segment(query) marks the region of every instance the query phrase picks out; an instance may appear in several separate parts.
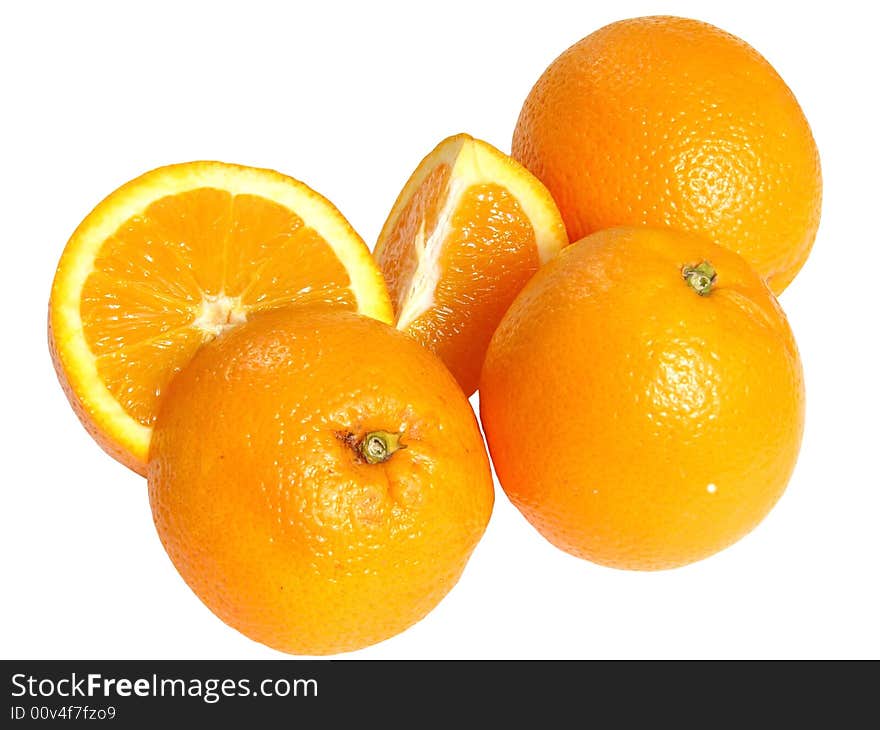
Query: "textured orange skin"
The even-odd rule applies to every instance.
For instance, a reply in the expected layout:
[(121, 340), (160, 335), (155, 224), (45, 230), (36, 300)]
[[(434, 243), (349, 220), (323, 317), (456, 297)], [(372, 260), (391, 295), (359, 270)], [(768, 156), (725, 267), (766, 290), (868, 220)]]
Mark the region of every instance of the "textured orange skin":
[[(782, 494), (795, 464), (804, 426), (804, 388), (800, 359), (787, 320), (771, 292), (741, 256), (692, 234), (648, 229), (614, 229), (592, 235), (568, 247), (534, 276), (511, 306), (490, 343), (480, 385), (481, 416), (496, 473), (510, 499), (549, 541), (573, 555), (612, 567), (649, 570), (675, 567), (707, 557), (736, 541), (758, 524)], [(682, 267), (708, 261), (718, 270), (715, 287), (703, 298), (682, 279)]]
[(745, 257), (778, 294), (790, 283), (805, 261), (813, 244), (820, 218), (822, 184), (818, 152), (808, 124), (793, 94), (769, 63), (744, 41), (703, 22), (675, 17), (647, 17), (621, 21), (602, 28), (569, 48), (546, 69), (525, 101), (513, 136), (512, 155), (548, 186), (562, 213), (571, 241), (612, 226), (667, 226), (704, 234)]
[[(442, 362), (409, 337), (380, 322), (350, 313), (303, 308), (263, 312), (202, 347), (171, 385), (161, 405), (151, 445), (148, 473), (150, 499), (159, 536), (178, 571), (199, 597), (220, 618), (249, 637), (281, 651), (302, 654), (328, 654), (358, 649), (395, 635), (426, 615), (456, 582), (490, 517), (494, 496), (488, 459), (473, 411)], [(382, 464), (368, 464), (357, 455), (351, 442), (374, 430), (402, 433), (404, 447)]]

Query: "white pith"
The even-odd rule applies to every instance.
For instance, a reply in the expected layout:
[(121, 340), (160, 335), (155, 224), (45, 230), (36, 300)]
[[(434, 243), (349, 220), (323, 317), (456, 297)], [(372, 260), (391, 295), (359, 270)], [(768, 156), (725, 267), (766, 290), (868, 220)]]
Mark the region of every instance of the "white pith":
[(241, 305), (241, 297), (231, 297), (224, 294), (214, 295), (204, 294), (201, 304), (201, 309), (198, 315), (192, 322), (192, 326), (200, 330), (210, 337), (215, 337), (230, 328), (243, 323), (247, 320), (247, 310)]
[(397, 328), (405, 329), (422, 314), (433, 306), (436, 286), (441, 274), (439, 263), (441, 251), (451, 225), (453, 215), (458, 206), (458, 202), (468, 185), (461, 180), (453, 177), (449, 183), (446, 201), (435, 227), (429, 236), (425, 238), (425, 221), (422, 220), (413, 245), (418, 261), (417, 268), (411, 279), (409, 288), (398, 315)]

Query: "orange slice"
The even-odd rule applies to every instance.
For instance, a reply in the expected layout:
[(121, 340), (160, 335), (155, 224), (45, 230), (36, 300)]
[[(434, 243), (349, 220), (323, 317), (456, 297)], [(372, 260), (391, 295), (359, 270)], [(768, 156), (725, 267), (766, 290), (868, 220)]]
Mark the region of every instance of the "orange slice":
[(547, 189), (521, 165), (488, 144), (462, 133), (442, 141), (420, 164), (402, 190), (380, 234), (373, 253), (385, 277), (394, 307), (397, 326), (440, 356), (468, 396), (476, 390), (485, 353), (494, 330), (513, 299), (536, 270), (568, 243), (562, 219)]
[(363, 241), (331, 203), (299, 181), (273, 171), (215, 162), (193, 162), (158, 168), (124, 185), (101, 202), (76, 229), (60, 259), (51, 294), (49, 309), (49, 345), (60, 382), (84, 426), (107, 452), (139, 473), (144, 473), (157, 404), (170, 379), (190, 360), (200, 345), (257, 311), (290, 305), (318, 304), (357, 312), (391, 323), (393, 314), (382, 277)]

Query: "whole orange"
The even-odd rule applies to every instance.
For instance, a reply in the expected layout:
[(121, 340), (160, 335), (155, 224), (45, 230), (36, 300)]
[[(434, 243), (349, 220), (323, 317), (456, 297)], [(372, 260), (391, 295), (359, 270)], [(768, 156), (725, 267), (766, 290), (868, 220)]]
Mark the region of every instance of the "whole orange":
[(571, 240), (614, 226), (666, 226), (702, 233), (745, 257), (778, 294), (790, 283), (807, 258), (819, 225), (822, 185), (818, 152), (807, 121), (790, 88), (759, 53), (740, 39), (704, 22), (682, 18), (657, 16), (620, 21), (600, 29), (569, 48), (549, 66), (526, 98), (514, 133), (512, 154), (548, 187), (560, 209)]
[(772, 293), (741, 256), (692, 234), (643, 227), (599, 232), (568, 247), (537, 273), (514, 301), (491, 340), (479, 387), (481, 416), (496, 472), (506, 493), (527, 518), (551, 543), (577, 556), (620, 569), (658, 569), (679, 566), (708, 556), (736, 541), (759, 523), (781, 495), (794, 468), (801, 440), (804, 416), (804, 387), (798, 351), (786, 319)]
[(407, 335), (373, 319), (342, 311), (287, 308), (260, 313), (203, 346), (172, 382), (160, 406), (150, 450), (148, 473), (150, 499), (159, 536), (178, 571), (198, 596), (220, 618), (252, 639), (286, 652), (318, 655), (354, 650), (393, 636), (425, 616), (456, 582), (488, 522), (493, 504), (493, 487), (487, 456), (475, 416), (462, 392), (441, 362)]

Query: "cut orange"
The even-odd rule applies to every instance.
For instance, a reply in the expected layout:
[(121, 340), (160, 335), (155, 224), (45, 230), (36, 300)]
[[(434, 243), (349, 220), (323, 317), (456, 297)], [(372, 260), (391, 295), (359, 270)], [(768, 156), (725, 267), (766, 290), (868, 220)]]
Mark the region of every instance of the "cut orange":
[(71, 404), (88, 431), (108, 453), (139, 473), (144, 473), (158, 402), (171, 377), (190, 360), (199, 346), (254, 312), (289, 305), (318, 304), (357, 312), (391, 323), (392, 309), (382, 277), (363, 241), (331, 203), (299, 181), (274, 171), (214, 162), (191, 162), (155, 169), (119, 188), (98, 205), (77, 228), (63, 252), (54, 281), (49, 306), (49, 342), (56, 371)]
[(568, 243), (563, 221), (547, 189), (521, 165), (488, 144), (462, 133), (442, 141), (421, 163), (403, 188), (382, 230), (374, 252), (389, 289), (398, 327), (436, 353), (445, 363), (468, 396), (476, 390), (483, 358), (494, 330), (510, 303), (536, 270)]

